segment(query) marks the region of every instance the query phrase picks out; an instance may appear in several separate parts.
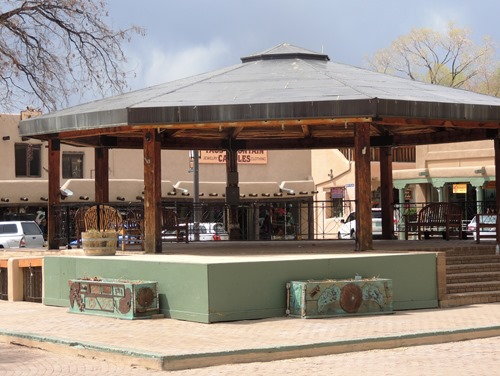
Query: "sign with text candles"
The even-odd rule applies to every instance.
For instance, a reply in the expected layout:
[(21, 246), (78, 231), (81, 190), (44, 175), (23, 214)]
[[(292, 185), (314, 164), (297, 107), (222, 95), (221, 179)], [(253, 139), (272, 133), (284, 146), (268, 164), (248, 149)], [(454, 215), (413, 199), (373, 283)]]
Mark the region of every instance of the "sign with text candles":
[[(267, 151), (265, 150), (238, 150), (237, 157), (238, 163), (245, 164), (267, 164), (268, 160)], [(199, 163), (210, 164), (226, 164), (226, 152), (218, 150), (200, 150), (200, 156)]]

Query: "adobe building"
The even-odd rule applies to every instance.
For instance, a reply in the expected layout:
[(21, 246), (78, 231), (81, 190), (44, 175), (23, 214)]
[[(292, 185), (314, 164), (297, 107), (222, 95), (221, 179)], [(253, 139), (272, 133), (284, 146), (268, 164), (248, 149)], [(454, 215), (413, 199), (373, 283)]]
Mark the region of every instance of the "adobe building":
[[(301, 233), (308, 237), (309, 224), (307, 211), (313, 201), (316, 189), (311, 173), (311, 152), (307, 150), (283, 151), (269, 150), (243, 150), (238, 153), (240, 179), (241, 217), (245, 239), (256, 240), (263, 236), (255, 225), (261, 223), (267, 213), (273, 222), (274, 230), (268, 239), (294, 239)], [(0, 172), (0, 216), (3, 220), (22, 218), (40, 220), (40, 210), (45, 215), (48, 198), (48, 156), (47, 143), (35, 139), (19, 137), (18, 127), (20, 116), (4, 114), (0, 116), (0, 136), (2, 140), (1, 148), (5, 166)], [(96, 203), (94, 186), (95, 170), (95, 156), (92, 148), (80, 148), (62, 144), (61, 151), (61, 201), (63, 205), (75, 207)], [(114, 149), (109, 151), (109, 182), (110, 186), (109, 203), (123, 207), (141, 206), (144, 199), (143, 156), (141, 151), (128, 149)], [(185, 150), (162, 150), (162, 159), (170, 163), (162, 163), (162, 201), (164, 206), (175, 207), (185, 212), (192, 210), (195, 191), (192, 154)], [(207, 221), (219, 221), (227, 225), (225, 209), (226, 166), (225, 161), (226, 154), (220, 151), (202, 150), (199, 154), (199, 203), (206, 208)], [(293, 223), (293, 227), (286, 223), (285, 219)], [(306, 227), (299, 231), (299, 226)]]
[(399, 202), (405, 202), (417, 205), (427, 202), (448, 202), (455, 203), (465, 208), (465, 215), (464, 220), (470, 220), (476, 214), (496, 211), (495, 158), (495, 154), (493, 141), (489, 140), (458, 143), (452, 143), (436, 145), (421, 145), (416, 147), (416, 166), (412, 169), (402, 169), (394, 172), (394, 187), (398, 190)]

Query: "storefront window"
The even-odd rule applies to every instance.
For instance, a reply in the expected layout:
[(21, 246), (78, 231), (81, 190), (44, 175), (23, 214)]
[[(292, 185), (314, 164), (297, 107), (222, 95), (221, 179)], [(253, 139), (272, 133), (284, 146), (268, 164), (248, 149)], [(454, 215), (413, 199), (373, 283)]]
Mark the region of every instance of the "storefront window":
[(272, 203), (260, 206), (259, 219), (260, 233), (259, 238), (263, 240), (292, 240), (296, 238), (298, 231), (298, 223), (299, 203), (284, 203)]

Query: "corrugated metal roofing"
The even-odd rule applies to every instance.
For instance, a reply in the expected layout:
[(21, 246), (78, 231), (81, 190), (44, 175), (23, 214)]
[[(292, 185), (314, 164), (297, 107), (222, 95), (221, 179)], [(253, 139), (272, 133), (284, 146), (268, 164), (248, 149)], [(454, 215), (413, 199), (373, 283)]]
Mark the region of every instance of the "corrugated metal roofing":
[[(242, 63), (218, 70), (66, 109), (21, 122), (20, 130), (21, 136), (38, 136), (70, 131), (143, 125), (181, 129), (199, 125), (199, 135), (203, 137), (222, 138), (235, 137), (229, 133), (223, 134), (214, 132), (209, 136), (210, 131), (206, 124), (237, 124), (244, 127), (267, 121), (287, 122), (300, 120), (307, 125), (309, 119), (343, 119), (347, 122), (351, 118), (381, 119), (386, 117), (407, 119), (401, 125), (414, 125), (414, 119), (489, 122), (489, 128), (499, 126), (500, 116), (500, 98), (488, 96), (457, 89), (418, 82), (329, 61), (329, 56), (286, 44), (282, 44), (263, 52), (242, 58)], [(271, 130), (267, 127), (253, 136), (257, 138), (280, 137), (265, 133)], [(196, 138), (196, 131), (183, 132), (183, 137)], [(311, 137), (311, 132), (297, 136), (293, 131), (289, 137)], [(252, 133), (239, 132), (239, 138), (252, 137)], [(397, 134), (405, 129), (389, 129), (388, 134)], [(330, 126), (329, 122), (320, 122), (319, 126)], [(281, 137), (287, 136), (281, 131)]]

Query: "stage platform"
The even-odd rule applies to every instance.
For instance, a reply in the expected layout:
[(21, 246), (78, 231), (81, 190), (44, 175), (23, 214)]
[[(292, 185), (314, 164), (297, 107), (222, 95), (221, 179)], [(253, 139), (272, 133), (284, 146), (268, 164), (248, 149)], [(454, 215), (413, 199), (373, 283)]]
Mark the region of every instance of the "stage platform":
[(97, 257), (83, 256), (82, 250), (74, 249), (45, 256), (43, 269), (44, 283), (44, 305), (69, 306), (69, 291), (68, 280), (93, 277), (157, 281), (161, 314), (171, 318), (206, 323), (277, 317), (284, 317), (286, 309), (286, 282), (300, 280), (343, 279), (353, 278), (357, 275), (367, 278), (379, 277), (391, 279), (393, 287), (393, 310), (402, 310), (434, 308), (438, 307), (436, 253), (451, 248), (473, 246), (473, 241), (374, 241), (374, 251), (354, 252), (354, 241), (335, 241), (234, 242), (180, 243), (165, 243), (162, 254), (119, 253), (115, 256)]

